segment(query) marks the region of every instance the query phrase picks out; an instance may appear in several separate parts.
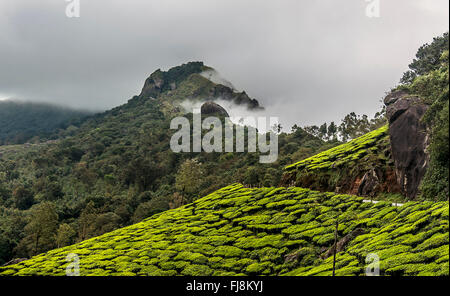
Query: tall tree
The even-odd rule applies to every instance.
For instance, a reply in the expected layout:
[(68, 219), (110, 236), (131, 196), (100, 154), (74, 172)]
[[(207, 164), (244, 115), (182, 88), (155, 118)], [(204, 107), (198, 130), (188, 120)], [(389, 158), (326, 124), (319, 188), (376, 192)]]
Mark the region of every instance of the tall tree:
[(441, 57), (444, 52), (449, 49), (449, 33), (447, 32), (442, 35), (444, 36), (434, 37), (432, 44), (425, 44), (419, 48), (416, 54), (416, 57), (413, 61), (409, 66), (410, 70), (405, 72), (400, 82), (403, 84), (407, 84), (412, 83), (417, 76), (420, 76), (435, 70), (439, 69), (441, 65)]
[(307, 133), (316, 137), (318, 137), (319, 133), (319, 127), (315, 125), (311, 126), (308, 126), (304, 127), (304, 129)]
[(23, 253), (27, 253), (28, 256), (32, 256), (48, 250), (55, 247), (56, 243), (56, 234), (58, 227), (58, 216), (55, 205), (50, 202), (41, 202), (39, 205), (32, 209), (28, 224), (24, 227), (25, 236), (18, 245), (18, 249)]
[(22, 185), (18, 185), (13, 191), (14, 205), (15, 203), (16, 208), (22, 210), (26, 210), (30, 208), (33, 205), (34, 201), (34, 197), (32, 192), (28, 189)]
[(86, 239), (90, 237), (94, 234), (96, 218), (98, 214), (93, 201), (90, 201), (82, 211), (79, 220), (79, 239), (82, 240)]
[(327, 138), (327, 133), (328, 131), (327, 124), (326, 122), (324, 123), (320, 126), (318, 131), (319, 133), (319, 137), (326, 140)]
[(244, 183), (251, 186), (255, 186), (259, 184), (259, 176), (257, 168), (253, 166), (252, 166), (248, 168), (247, 169), (244, 176)]
[(331, 122), (328, 127), (328, 129), (327, 134), (329, 139), (336, 139), (337, 135), (337, 131), (338, 131), (336, 124), (333, 122)]
[(57, 246), (58, 248), (62, 247), (67, 246), (73, 243), (73, 240), (76, 234), (76, 231), (69, 225), (65, 223), (64, 223), (59, 226), (56, 236), (56, 240)]
[(177, 190), (181, 192), (181, 194), (185, 196), (185, 200), (188, 202), (192, 201), (193, 197), (193, 194), (197, 192), (200, 187), (200, 181), (203, 176), (203, 170), (200, 164), (197, 159), (189, 159), (182, 163), (177, 173), (175, 186)]

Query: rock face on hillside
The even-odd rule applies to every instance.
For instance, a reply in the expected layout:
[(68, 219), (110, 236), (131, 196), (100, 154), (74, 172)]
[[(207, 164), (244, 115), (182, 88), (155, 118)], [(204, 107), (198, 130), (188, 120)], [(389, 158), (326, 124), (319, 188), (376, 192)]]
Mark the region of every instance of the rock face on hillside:
[(211, 96), (215, 97), (216, 98), (220, 98), (225, 100), (232, 101), (236, 104), (239, 105), (243, 105), (241, 104), (247, 105), (248, 109), (263, 109), (259, 104), (259, 102), (255, 99), (250, 98), (245, 91), (239, 93), (232, 91), (234, 90), (229, 87), (221, 84), (217, 84), (211, 91)]
[(403, 194), (410, 199), (414, 199), (417, 195), (420, 183), (425, 173), (428, 163), (427, 147), (429, 143), (429, 138), (426, 127), (421, 121), (422, 118), (427, 109), (427, 105), (423, 104), (418, 97), (412, 96), (403, 91), (394, 91), (387, 96), (384, 101), (387, 108), (386, 113), (390, 125), (389, 130), (392, 154), (395, 164), (397, 180), (402, 189)]
[[(202, 73), (215, 71), (213, 69), (203, 64), (203, 62), (190, 62), (185, 64), (172, 68), (167, 71), (162, 71), (159, 69), (152, 73), (146, 80), (138, 98), (144, 99), (157, 98), (166, 93), (179, 89), (186, 90), (186, 92), (180, 91), (178, 99), (183, 100), (192, 97), (206, 101), (209, 100), (221, 99), (231, 101), (236, 104), (247, 106), (249, 110), (263, 109), (257, 100), (249, 97), (245, 91), (238, 92), (232, 87), (208, 79), (208, 76), (202, 75)], [(186, 87), (186, 81), (189, 81), (188, 84)]]
[(229, 116), (226, 110), (221, 106), (213, 102), (210, 101), (205, 103), (201, 106), (201, 114), (204, 115), (215, 115), (221, 117), (229, 117)]
[(390, 145), (388, 130), (388, 125), (348, 142), (286, 167), (280, 185), (285, 186), (296, 186), (308, 188), (321, 191), (333, 191), (337, 193), (341, 193), (372, 197), (382, 193), (400, 193), (401, 191), (396, 179), (394, 163), (392, 159)]
[(152, 73), (150, 77), (146, 79), (146, 80), (140, 95), (142, 97), (154, 97), (158, 96), (161, 91), (164, 84), (163, 74), (162, 74), (161, 70), (158, 70), (153, 73)]

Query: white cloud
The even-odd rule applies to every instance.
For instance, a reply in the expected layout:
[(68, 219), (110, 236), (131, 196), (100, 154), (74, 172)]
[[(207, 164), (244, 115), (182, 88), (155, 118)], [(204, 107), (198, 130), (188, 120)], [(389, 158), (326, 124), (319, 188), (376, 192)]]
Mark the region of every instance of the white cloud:
[(56, 102), (76, 107), (109, 108), (122, 104), (139, 92), (146, 77), (157, 68), (167, 69), (188, 61), (201, 60), (215, 68), (238, 89), (243, 90), (258, 100), (269, 110), (280, 115), (280, 120), (286, 124), (318, 124), (324, 121), (338, 120), (351, 111), (370, 115), (377, 111), (380, 99), (399, 79), (419, 46), (448, 30), (448, 0), (381, 0), (381, 19), (370, 19), (365, 16), (365, 0), (337, 1), (333, 0), (311, 1), (284, 0), (274, 1), (246, 0), (154, 0), (150, 1), (130, 0), (81, 0), (81, 18), (68, 19), (65, 15), (66, 2), (62, 0), (2, 0), (0, 5), (0, 92), (25, 100)]

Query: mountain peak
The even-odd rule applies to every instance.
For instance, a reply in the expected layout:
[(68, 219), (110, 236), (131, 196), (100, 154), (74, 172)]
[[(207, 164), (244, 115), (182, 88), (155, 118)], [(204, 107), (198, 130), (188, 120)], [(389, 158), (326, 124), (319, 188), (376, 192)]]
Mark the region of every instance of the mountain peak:
[(188, 77), (192, 74), (198, 74), (210, 68), (205, 66), (203, 62), (189, 62), (172, 68), (167, 71), (163, 71), (159, 69), (153, 72), (146, 80), (143, 88), (139, 96), (145, 98), (152, 97), (156, 97), (163, 92), (169, 90), (174, 89), (178, 83), (182, 81)]
[(257, 100), (249, 97), (245, 91), (241, 92), (237, 92), (232, 84), (228, 81), (221, 77), (217, 71), (211, 67), (205, 66), (203, 62), (189, 62), (178, 66), (174, 67), (165, 72), (160, 69), (153, 72), (146, 80), (143, 88), (139, 97), (142, 99), (157, 98), (165, 94), (164, 99), (170, 97), (170, 100), (183, 100), (212, 101), (219, 99), (230, 101), (238, 105), (246, 105), (250, 110), (259, 109), (263, 109)]

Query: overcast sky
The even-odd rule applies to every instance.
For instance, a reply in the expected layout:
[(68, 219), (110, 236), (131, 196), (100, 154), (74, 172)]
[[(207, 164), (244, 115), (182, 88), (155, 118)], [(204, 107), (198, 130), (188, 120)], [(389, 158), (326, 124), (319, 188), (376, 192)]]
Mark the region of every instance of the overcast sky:
[(81, 18), (67, 18), (65, 12), (67, 3), (63, 0), (0, 0), (0, 99), (7, 98), (58, 103), (74, 107), (104, 110), (124, 103), (134, 95), (139, 93), (146, 77), (158, 68), (166, 69), (189, 61), (200, 60), (216, 69), (239, 89), (244, 90), (267, 108), (268, 115), (279, 116), (283, 126), (317, 124), (324, 121), (339, 120), (349, 112), (365, 113), (371, 116), (380, 108), (380, 100), (388, 90), (396, 84), (412, 59), (418, 47), (448, 30), (448, 0), (380, 0), (380, 18), (366, 17), (366, 0), (276, 0), (270, 1), (252, 0), (81, 0)]

